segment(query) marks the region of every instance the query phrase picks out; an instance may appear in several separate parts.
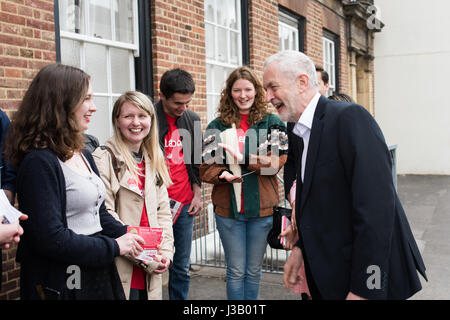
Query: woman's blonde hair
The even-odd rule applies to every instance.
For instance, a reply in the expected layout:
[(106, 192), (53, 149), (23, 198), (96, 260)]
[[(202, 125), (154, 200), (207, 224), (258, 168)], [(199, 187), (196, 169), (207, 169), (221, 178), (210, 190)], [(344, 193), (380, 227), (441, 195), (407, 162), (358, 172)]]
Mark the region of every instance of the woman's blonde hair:
[(124, 159), (127, 166), (133, 175), (137, 177), (139, 176), (136, 163), (131, 152), (127, 146), (126, 142), (117, 124), (122, 108), (125, 102), (128, 102), (147, 113), (151, 119), (151, 125), (149, 134), (144, 138), (141, 147), (141, 151), (148, 154), (150, 161), (150, 165), (156, 175), (156, 180), (158, 183), (162, 183), (167, 187), (172, 184), (166, 165), (164, 156), (159, 144), (159, 136), (154, 107), (150, 99), (143, 93), (136, 91), (128, 91), (119, 97), (115, 103), (112, 114), (112, 120), (114, 131), (114, 135), (118, 144), (118, 148)]

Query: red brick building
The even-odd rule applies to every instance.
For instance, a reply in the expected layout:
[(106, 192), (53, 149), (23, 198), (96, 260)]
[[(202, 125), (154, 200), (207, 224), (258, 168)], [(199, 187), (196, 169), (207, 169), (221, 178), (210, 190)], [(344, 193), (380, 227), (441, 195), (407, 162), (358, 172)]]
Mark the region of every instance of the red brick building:
[[(282, 49), (302, 50), (330, 73), (332, 90), (347, 93), (373, 113), (374, 109), (373, 78), (373, 33), (380, 30), (367, 22), (374, 16), (366, 1), (334, 0), (106, 0), (0, 0), (0, 106), (10, 117), (17, 108), (32, 78), (42, 66), (56, 61), (80, 67), (91, 75), (97, 109), (89, 133), (96, 135), (102, 142), (112, 134), (110, 115), (114, 100), (126, 90), (136, 89), (158, 99), (158, 82), (166, 70), (176, 67), (184, 68), (192, 74), (196, 83), (196, 90), (191, 108), (201, 116), (203, 127), (213, 119), (221, 89), (229, 72), (241, 64), (248, 64), (262, 76), (263, 63), (268, 56)], [(19, 267), (15, 262), (16, 245), (3, 252), (3, 267), (1, 299), (18, 299)]]

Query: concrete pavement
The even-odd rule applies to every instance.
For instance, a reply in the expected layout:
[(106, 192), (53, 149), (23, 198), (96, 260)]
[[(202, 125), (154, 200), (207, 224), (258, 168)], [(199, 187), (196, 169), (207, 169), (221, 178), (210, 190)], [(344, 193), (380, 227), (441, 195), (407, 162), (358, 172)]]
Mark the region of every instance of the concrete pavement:
[[(408, 175), (406, 176), (398, 176), (398, 192), (427, 269), (428, 282), (421, 278), (423, 289), (412, 298), (413, 300), (434, 299), (450, 299), (450, 176), (430, 176)], [(191, 283), (189, 295), (189, 300), (222, 300), (226, 299), (225, 269), (212, 267), (193, 266), (191, 273)], [(286, 291), (282, 283), (282, 274), (263, 273), (260, 291), (260, 300), (297, 300), (299, 296)], [(163, 299), (168, 300), (167, 285), (163, 289)]]
[(425, 263), (427, 276), (429, 281), (427, 282), (421, 278), (423, 289), (411, 298), (418, 300), (426, 299), (431, 300), (443, 299), (447, 300), (450, 299), (450, 192), (450, 176), (421, 176), (409, 175), (399, 177), (399, 196), (406, 213)]

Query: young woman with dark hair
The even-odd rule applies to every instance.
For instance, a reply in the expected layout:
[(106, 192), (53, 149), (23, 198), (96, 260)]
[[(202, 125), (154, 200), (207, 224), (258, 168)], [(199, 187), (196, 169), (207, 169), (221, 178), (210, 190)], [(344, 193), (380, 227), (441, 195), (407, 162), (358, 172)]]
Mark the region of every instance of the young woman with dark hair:
[(82, 133), (87, 129), (92, 115), (96, 110), (89, 76), (80, 69), (60, 64), (51, 64), (41, 69), (32, 81), (14, 118), (5, 143), (7, 159), (18, 168), (17, 187), (19, 209), (30, 217), (22, 223), (24, 231), (17, 252), (17, 260), (21, 265), (20, 294), (22, 300), (31, 299), (124, 299), (124, 295), (114, 262), (116, 256), (129, 254), (136, 257), (142, 249), (143, 238), (126, 232), (127, 228), (107, 212), (104, 204), (105, 190), (90, 152), (83, 151), (85, 138)]

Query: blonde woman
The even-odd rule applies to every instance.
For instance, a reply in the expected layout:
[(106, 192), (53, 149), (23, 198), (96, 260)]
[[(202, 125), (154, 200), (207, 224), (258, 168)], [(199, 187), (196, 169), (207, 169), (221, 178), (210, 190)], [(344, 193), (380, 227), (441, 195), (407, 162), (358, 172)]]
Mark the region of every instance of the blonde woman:
[(130, 91), (119, 97), (114, 106), (112, 116), (114, 135), (106, 142), (104, 147), (97, 148), (93, 155), (103, 181), (106, 187), (106, 209), (116, 218), (126, 225), (157, 228), (163, 228), (163, 235), (160, 247), (157, 268), (149, 267), (145, 271), (125, 258), (116, 259), (117, 267), (127, 299), (133, 300), (162, 299), (162, 273), (168, 270), (173, 256), (173, 243), (172, 220), (166, 188), (171, 182), (160, 147), (154, 108), (148, 97), (140, 92)]

